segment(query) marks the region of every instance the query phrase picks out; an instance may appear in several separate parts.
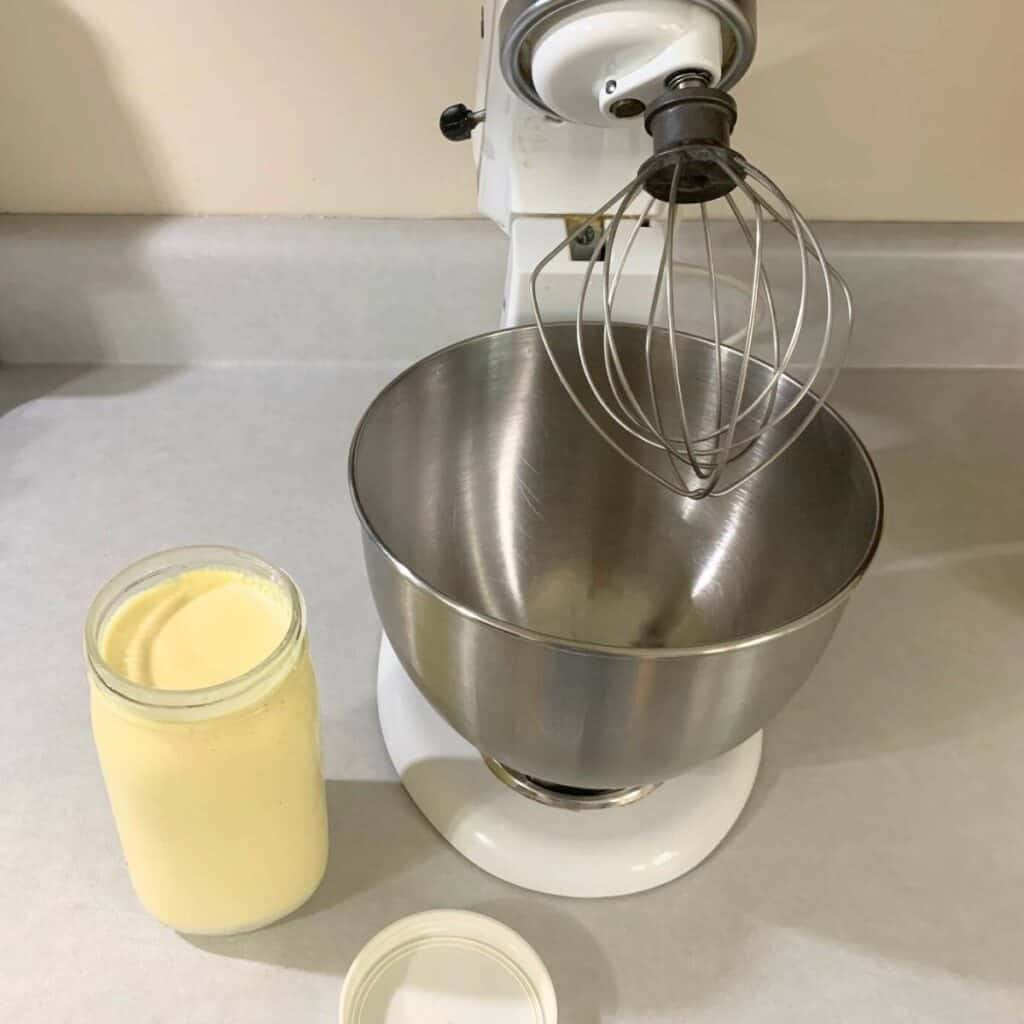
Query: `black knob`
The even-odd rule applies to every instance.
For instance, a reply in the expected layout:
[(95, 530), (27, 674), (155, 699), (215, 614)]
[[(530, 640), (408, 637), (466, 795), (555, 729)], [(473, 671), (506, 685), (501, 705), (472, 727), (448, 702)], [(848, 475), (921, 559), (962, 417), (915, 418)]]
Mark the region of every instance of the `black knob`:
[(451, 141), (463, 141), (469, 139), (474, 128), (485, 119), (485, 111), (474, 112), (463, 103), (457, 103), (446, 108), (441, 114), (439, 120), (439, 125), (442, 135)]

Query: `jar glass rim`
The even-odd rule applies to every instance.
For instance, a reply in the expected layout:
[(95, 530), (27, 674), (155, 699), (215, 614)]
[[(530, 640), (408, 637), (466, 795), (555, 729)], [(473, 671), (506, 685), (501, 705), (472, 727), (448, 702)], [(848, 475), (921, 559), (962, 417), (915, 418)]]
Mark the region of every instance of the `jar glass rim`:
[[(115, 696), (141, 708), (172, 709), (208, 708), (233, 700), (263, 680), (286, 660), (306, 631), (306, 608), (301, 592), (287, 573), (253, 553), (227, 546), (213, 545), (194, 545), (163, 550), (131, 563), (100, 588), (89, 607), (84, 628), (84, 644), (88, 667), (102, 686)], [(258, 577), (279, 587), (288, 602), (290, 611), (289, 623), (279, 644), (264, 659), (242, 674), (217, 684), (185, 690), (161, 689), (133, 682), (115, 670), (102, 655), (100, 645), (103, 630), (111, 614), (130, 596), (188, 571), (208, 568), (233, 570)]]

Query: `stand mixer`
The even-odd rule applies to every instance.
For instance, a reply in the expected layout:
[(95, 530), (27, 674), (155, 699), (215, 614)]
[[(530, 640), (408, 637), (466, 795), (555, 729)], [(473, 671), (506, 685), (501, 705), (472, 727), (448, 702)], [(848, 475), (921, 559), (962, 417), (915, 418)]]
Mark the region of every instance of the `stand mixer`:
[[(727, 92), (751, 63), (755, 41), (754, 0), (496, 0), (481, 10), (482, 57), (477, 108), (450, 106), (440, 117), (447, 138), (474, 140), (480, 209), (510, 235), (502, 331), (460, 343), (424, 359), (392, 382), (370, 406), (352, 442), (350, 478), (373, 595), (384, 629), (378, 676), (378, 703), (385, 744), (409, 794), (442, 835), (479, 867), (526, 888), (569, 896), (611, 896), (655, 887), (692, 869), (722, 841), (747, 802), (760, 761), (762, 727), (807, 679), (878, 544), (882, 495), (870, 458), (848, 425), (825, 404), (853, 324), (849, 292), (796, 208), (766, 175), (729, 147), (737, 108)], [(716, 247), (727, 229), (750, 257), (746, 283), (722, 272)], [(777, 265), (798, 278), (797, 299), (785, 309), (774, 291)]]

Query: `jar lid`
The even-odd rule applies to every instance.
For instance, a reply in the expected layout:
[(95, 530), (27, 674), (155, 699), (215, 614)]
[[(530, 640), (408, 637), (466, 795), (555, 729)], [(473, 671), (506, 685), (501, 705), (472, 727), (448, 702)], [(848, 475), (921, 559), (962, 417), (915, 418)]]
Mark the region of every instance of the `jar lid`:
[(345, 977), (340, 998), (340, 1024), (498, 1024), (556, 1024), (557, 1012), (554, 988), (546, 967), (535, 951), (518, 933), (490, 917), (466, 911), (436, 910), (405, 917), (379, 932), (358, 954)]

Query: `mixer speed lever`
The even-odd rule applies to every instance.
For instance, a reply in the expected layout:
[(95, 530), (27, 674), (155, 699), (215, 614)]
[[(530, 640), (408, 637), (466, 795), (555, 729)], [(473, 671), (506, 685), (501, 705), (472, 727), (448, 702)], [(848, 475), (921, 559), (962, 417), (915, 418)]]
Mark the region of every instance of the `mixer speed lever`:
[(446, 107), (442, 112), (439, 119), (440, 132), (451, 141), (464, 141), (469, 139), (476, 126), (485, 120), (486, 110), (473, 111), (462, 102)]

